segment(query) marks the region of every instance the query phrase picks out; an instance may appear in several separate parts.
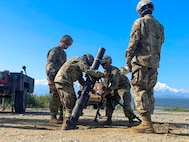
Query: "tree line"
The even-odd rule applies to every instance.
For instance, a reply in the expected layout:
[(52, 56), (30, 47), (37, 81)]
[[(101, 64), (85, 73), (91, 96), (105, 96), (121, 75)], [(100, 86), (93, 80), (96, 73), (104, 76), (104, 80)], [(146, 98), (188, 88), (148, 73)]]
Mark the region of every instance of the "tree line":
[[(30, 95), (32, 94), (27, 94), (27, 107), (30, 108), (36, 108), (34, 107), (43, 108), (48, 108), (49, 106), (50, 95), (49, 94), (39, 95), (34, 94)], [(11, 107), (11, 101), (12, 101), (11, 97), (8, 97), (4, 98), (4, 101), (5, 102), (3, 102), (3, 98), (1, 96), (0, 98), (0, 105), (3, 105), (3, 103), (4, 103), (4, 108), (5, 107)]]

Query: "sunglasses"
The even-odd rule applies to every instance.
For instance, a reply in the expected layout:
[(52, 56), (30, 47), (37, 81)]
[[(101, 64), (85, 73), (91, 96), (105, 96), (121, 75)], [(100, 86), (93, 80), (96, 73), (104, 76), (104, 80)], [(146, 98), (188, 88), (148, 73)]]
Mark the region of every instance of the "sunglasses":
[(102, 63), (101, 65), (103, 66), (107, 64), (107, 61), (106, 63)]
[(71, 44), (64, 41), (64, 43), (68, 46), (72, 45)]

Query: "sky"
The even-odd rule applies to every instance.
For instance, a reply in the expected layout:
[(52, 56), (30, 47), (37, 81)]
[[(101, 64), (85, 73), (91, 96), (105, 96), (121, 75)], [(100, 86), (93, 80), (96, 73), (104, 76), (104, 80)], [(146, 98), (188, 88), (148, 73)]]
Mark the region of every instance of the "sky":
[[(46, 80), (45, 65), (48, 50), (58, 45), (61, 36), (65, 34), (71, 35), (74, 41), (72, 46), (66, 50), (68, 60), (69, 59), (75, 56), (81, 56), (86, 53), (90, 53), (95, 57), (99, 47), (104, 47), (106, 50), (105, 54), (110, 55), (113, 60), (113, 65), (119, 67), (125, 66), (125, 54), (129, 41), (131, 28), (134, 22), (139, 16), (136, 10), (136, 6), (139, 0), (119, 0), (115, 1), (103, 0), (25, 0), (0, 0), (0, 54), (0, 71), (7, 70), (11, 72), (20, 72), (25, 64), (27, 74), (35, 79), (35, 81)], [(187, 0), (182, 0), (182, 2), (153, 0), (155, 9), (152, 15), (164, 25), (165, 33), (165, 42), (162, 47), (161, 59), (158, 78), (158, 82), (164, 83), (173, 88), (189, 91), (189, 74), (188, 76), (189, 69), (188, 65), (189, 59), (189, 27), (188, 29), (189, 21), (187, 18), (189, 1)], [(130, 74), (126, 75), (130, 78)]]

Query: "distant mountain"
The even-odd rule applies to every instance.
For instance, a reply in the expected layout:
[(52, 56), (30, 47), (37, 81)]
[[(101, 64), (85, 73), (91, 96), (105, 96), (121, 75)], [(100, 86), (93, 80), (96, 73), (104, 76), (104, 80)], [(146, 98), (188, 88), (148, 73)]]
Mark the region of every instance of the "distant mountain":
[(155, 87), (154, 89), (155, 91), (155, 97), (160, 98), (189, 98), (189, 91), (187, 91), (183, 89), (178, 89), (172, 88), (167, 85), (163, 83), (158, 82)]
[[(154, 90), (155, 90), (154, 95), (155, 93), (155, 98), (189, 98), (189, 91), (185, 91), (184, 89), (177, 89), (169, 87), (167, 84), (162, 83), (158, 82), (155, 87)], [(49, 90), (46, 79), (42, 79), (44, 80), (35, 80), (35, 83), (34, 94), (38, 95), (42, 95), (50, 93), (49, 92)], [(75, 85), (76, 90), (78, 90), (79, 86), (77, 82)]]

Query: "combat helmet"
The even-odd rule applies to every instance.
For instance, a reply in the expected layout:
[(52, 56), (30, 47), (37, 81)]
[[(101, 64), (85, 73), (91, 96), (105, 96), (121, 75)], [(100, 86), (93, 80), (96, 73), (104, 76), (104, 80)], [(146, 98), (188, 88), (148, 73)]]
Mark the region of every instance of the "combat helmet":
[(106, 55), (104, 55), (101, 61), (101, 65), (107, 63), (112, 63), (112, 58), (110, 56)]
[(147, 14), (152, 14), (152, 13), (154, 9), (154, 4), (150, 1), (152, 0), (140, 0), (137, 5), (136, 9), (140, 16), (142, 17)]
[(92, 55), (88, 53), (87, 53), (83, 55), (82, 58), (89, 66), (91, 66), (94, 60), (94, 59), (93, 55)]
[(61, 37), (60, 42), (65, 42), (69, 47), (73, 42), (73, 41), (72, 37), (68, 35), (65, 35)]

